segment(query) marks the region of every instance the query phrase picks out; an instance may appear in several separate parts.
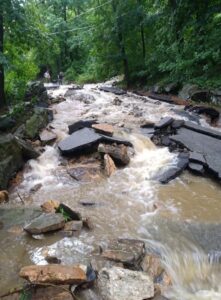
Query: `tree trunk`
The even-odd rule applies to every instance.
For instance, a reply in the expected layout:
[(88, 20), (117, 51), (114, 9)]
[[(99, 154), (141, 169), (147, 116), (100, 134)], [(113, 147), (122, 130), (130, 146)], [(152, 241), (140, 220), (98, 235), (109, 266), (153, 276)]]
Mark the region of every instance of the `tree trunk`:
[[(142, 51), (143, 59), (145, 63), (146, 52), (145, 37), (144, 29), (144, 25), (143, 24), (144, 20), (143, 5), (142, 7), (142, 13), (141, 20), (140, 31), (141, 37)], [(142, 4), (140, 0), (137, 0), (137, 3), (140, 7)]]
[(146, 54), (146, 51), (145, 40), (144, 27), (142, 23), (141, 26), (141, 37), (142, 45), (143, 59), (145, 63)]
[[(0, 107), (3, 107), (5, 104), (5, 100), (4, 83), (4, 68), (3, 63), (0, 63)], [(3, 56), (3, 50), (4, 36), (3, 19), (3, 15), (0, 15), (0, 52)], [(2, 13), (1, 11), (0, 13)]]
[[(120, 16), (116, 16), (117, 18), (116, 23), (117, 21), (117, 29), (118, 43), (118, 47), (119, 47), (122, 59), (124, 71), (125, 80), (127, 84), (128, 87), (130, 83), (129, 68), (128, 61), (126, 53), (125, 45), (124, 42), (122, 30), (122, 19)], [(112, 5), (114, 13), (116, 14), (117, 9), (116, 8), (116, 3), (113, 1)]]

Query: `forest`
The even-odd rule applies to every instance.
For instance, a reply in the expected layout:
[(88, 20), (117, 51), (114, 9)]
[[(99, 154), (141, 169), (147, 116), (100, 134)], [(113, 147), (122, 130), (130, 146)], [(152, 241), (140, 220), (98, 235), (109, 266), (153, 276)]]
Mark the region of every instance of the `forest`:
[(59, 72), (64, 72), (66, 81), (82, 83), (102, 81), (116, 75), (124, 74), (124, 84), (128, 86), (143, 86), (158, 82), (195, 83), (204, 88), (218, 88), (221, 84), (221, 28), (221, 0), (215, 0), (120, 0), (1, 0), (0, 7), (0, 106), (11, 105), (22, 102), (27, 82), (42, 77), (45, 71), (49, 70), (52, 80), (56, 80)]

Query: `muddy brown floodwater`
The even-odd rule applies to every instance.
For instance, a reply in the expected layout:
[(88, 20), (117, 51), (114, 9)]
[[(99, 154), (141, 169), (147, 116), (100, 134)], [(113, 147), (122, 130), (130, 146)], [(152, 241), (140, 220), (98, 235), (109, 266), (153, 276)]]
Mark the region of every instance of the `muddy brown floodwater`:
[[(147, 245), (156, 249), (161, 253), (163, 262), (172, 279), (173, 286), (164, 294), (173, 300), (221, 300), (221, 269), (220, 265), (221, 249), (221, 222), (220, 218), (221, 206), (221, 192), (220, 185), (210, 179), (194, 176), (187, 172), (167, 185), (158, 184), (157, 175), (176, 163), (177, 159), (176, 155), (169, 152), (167, 148), (158, 148), (146, 137), (139, 132), (139, 126), (143, 120), (157, 121), (164, 116), (171, 116), (182, 118), (173, 111), (175, 106), (131, 94), (118, 96), (123, 103), (119, 106), (113, 105), (115, 94), (98, 91), (97, 85), (86, 85), (83, 89), (75, 92), (63, 102), (52, 106), (55, 112), (52, 124), (59, 141), (68, 136), (68, 125), (79, 120), (93, 117), (102, 122), (114, 123), (116, 126), (124, 124), (124, 128), (118, 127), (118, 134), (130, 140), (134, 144), (135, 154), (128, 167), (117, 171), (111, 178), (92, 182), (81, 183), (73, 180), (67, 173), (61, 156), (57, 148), (57, 143), (53, 146), (46, 146), (43, 154), (36, 160), (29, 161), (25, 169), (22, 182), (17, 186), (11, 189), (10, 195), (11, 203), (0, 207), (0, 214), (5, 227), (0, 231), (0, 289), (2, 294), (12, 288), (21, 284), (18, 275), (20, 267), (30, 263), (45, 264), (44, 254), (55, 254), (66, 264), (90, 261), (91, 254), (98, 244), (104, 244), (114, 237), (124, 237), (144, 239)], [(37, 207), (50, 198), (68, 204), (81, 212), (83, 216), (89, 216), (94, 224), (94, 231), (82, 231), (79, 237), (62, 238), (52, 234), (43, 240), (33, 240), (22, 233), (20, 224), (28, 216), (24, 214), (33, 214), (32, 207)], [(62, 86), (58, 89), (49, 90), (53, 97), (65, 94), (69, 86)], [(97, 205), (90, 207), (84, 207), (78, 203), (82, 200), (94, 201)], [(31, 193), (30, 189), (38, 183), (42, 184), (41, 188), (35, 193)], [(25, 207), (21, 205), (17, 192), (25, 199)], [(17, 208), (12, 214), (10, 207)], [(204, 119), (202, 125), (207, 126)]]

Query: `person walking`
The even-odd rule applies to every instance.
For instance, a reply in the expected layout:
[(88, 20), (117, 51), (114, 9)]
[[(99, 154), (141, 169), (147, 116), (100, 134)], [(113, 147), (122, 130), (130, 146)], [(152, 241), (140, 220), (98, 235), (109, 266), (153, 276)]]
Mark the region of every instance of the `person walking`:
[(50, 82), (50, 77), (51, 79), (50, 74), (48, 69), (44, 74), (45, 82), (48, 83)]
[(63, 83), (64, 73), (63, 72), (59, 72), (58, 77), (58, 81), (59, 85), (62, 85)]

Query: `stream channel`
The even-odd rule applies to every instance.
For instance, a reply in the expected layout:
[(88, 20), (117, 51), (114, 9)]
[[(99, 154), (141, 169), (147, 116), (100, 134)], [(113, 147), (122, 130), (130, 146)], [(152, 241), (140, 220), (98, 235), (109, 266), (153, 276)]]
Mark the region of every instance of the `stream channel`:
[[(186, 171), (180, 176), (166, 185), (161, 184), (156, 180), (158, 175), (177, 162), (177, 155), (169, 152), (166, 147), (156, 147), (149, 138), (141, 133), (140, 126), (143, 120), (158, 121), (163, 117), (170, 116), (180, 119), (185, 119), (172, 110), (184, 108), (128, 93), (117, 97), (122, 101), (120, 106), (113, 105), (113, 101), (116, 95), (98, 90), (99, 85), (90, 84), (85, 86), (68, 97), (63, 102), (51, 105), (54, 111), (54, 119), (50, 125), (57, 136), (57, 142), (52, 146), (45, 146), (45, 150), (37, 160), (30, 160), (27, 164), (23, 173), (23, 179), (18, 185), (11, 188), (10, 195), (10, 202), (1, 206), (1, 218), (4, 224), (4, 230), (0, 230), (0, 289), (2, 294), (10, 289), (20, 285), (18, 274), (21, 267), (30, 264), (46, 264), (44, 257), (44, 251), (60, 258), (63, 264), (89, 263), (91, 254), (98, 244), (106, 244), (110, 239), (122, 237), (127, 238), (143, 239), (148, 247), (155, 249), (160, 253), (164, 265), (174, 284), (164, 293), (169, 299), (178, 300), (221, 300), (221, 192), (220, 185), (211, 179), (195, 176)], [(65, 164), (56, 144), (68, 136), (68, 126), (76, 121), (94, 118), (101, 123), (108, 123), (115, 124), (118, 136), (124, 137), (134, 145), (135, 154), (127, 168), (119, 169), (111, 177), (87, 182), (76, 181), (68, 175)], [(32, 209), (51, 199), (59, 201), (69, 205), (91, 219), (95, 228), (91, 231), (82, 230), (79, 237), (59, 237), (53, 234), (42, 240), (35, 240), (19, 230), (18, 224), (32, 213)], [(50, 89), (49, 93), (54, 97), (65, 94), (69, 87), (64, 85), (57, 89)], [(97, 205), (89, 207), (78, 203), (83, 200), (93, 201)], [(31, 194), (30, 189), (37, 184), (43, 185), (37, 192)], [(17, 193), (25, 200), (25, 204), (21, 203)], [(208, 126), (205, 121), (201, 118), (201, 125)], [(83, 94), (87, 101), (80, 101)]]

